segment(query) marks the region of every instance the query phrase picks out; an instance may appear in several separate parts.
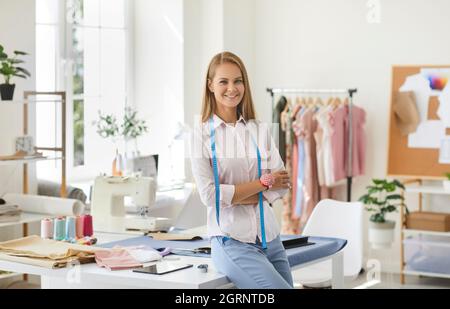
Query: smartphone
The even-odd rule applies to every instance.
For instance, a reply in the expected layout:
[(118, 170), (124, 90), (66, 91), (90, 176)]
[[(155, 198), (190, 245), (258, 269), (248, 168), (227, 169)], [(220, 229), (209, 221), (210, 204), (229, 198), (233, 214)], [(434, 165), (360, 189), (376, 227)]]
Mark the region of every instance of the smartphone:
[(133, 269), (133, 272), (143, 273), (150, 274), (160, 275), (192, 267), (193, 265), (194, 264), (190, 264), (171, 262), (160, 262), (162, 263), (157, 263), (152, 265), (136, 269)]

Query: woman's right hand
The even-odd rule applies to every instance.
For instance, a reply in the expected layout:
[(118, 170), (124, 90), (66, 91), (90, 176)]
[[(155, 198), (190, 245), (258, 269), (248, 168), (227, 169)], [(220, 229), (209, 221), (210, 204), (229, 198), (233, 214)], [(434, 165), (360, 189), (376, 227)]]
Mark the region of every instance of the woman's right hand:
[(291, 187), (290, 182), (290, 178), (287, 172), (287, 171), (282, 170), (284, 171), (279, 171), (271, 174), (274, 176), (275, 180), (275, 181), (272, 187), (271, 186), (271, 190), (284, 189), (290, 188)]

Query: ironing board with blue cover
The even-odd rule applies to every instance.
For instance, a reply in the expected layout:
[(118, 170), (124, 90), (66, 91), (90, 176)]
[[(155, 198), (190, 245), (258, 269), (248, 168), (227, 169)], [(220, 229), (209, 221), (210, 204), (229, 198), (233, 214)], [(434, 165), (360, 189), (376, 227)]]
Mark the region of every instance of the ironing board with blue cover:
[[(308, 242), (311, 242), (315, 244), (295, 248), (291, 248), (286, 250), (290, 266), (292, 267), (312, 261), (332, 255), (338, 252), (344, 248), (347, 242), (347, 241), (343, 239), (323, 237), (309, 237)], [(108, 243), (99, 246), (106, 248), (112, 248), (116, 246), (126, 247), (135, 246), (142, 246), (155, 249), (166, 248), (171, 248), (194, 249), (205, 247), (210, 247), (210, 239), (182, 241), (160, 241), (147, 236), (140, 236), (123, 240)], [(210, 254), (189, 252), (180, 252), (174, 251), (179, 255), (206, 257), (210, 257)], [(297, 237), (296, 235), (281, 235), (281, 240), (293, 239)]]

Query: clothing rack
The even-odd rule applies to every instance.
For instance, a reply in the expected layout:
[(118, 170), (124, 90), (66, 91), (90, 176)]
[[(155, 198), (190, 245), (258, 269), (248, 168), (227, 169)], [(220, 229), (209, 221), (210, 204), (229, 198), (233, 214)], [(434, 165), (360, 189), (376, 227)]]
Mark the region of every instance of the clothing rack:
[(350, 202), (351, 200), (352, 176), (352, 152), (353, 148), (352, 117), (353, 95), (357, 92), (357, 88), (341, 89), (306, 89), (284, 88), (266, 88), (266, 91), (270, 93), (272, 101), (272, 107), (271, 111), (272, 113), (275, 106), (275, 94), (339, 94), (348, 94), (349, 100), (349, 142), (348, 157), (347, 180), (347, 201)]

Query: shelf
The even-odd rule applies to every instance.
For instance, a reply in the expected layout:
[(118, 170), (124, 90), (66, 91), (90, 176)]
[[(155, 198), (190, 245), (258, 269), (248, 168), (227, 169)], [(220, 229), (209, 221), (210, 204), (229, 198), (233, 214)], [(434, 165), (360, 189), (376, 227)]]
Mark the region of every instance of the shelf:
[(41, 99), (39, 100), (27, 100), (29, 101), (21, 100), (12, 100), (14, 101), (8, 100), (0, 100), (0, 106), (3, 104), (12, 104), (16, 105), (33, 104), (42, 102), (51, 103), (59, 103), (63, 101), (60, 99)]
[(40, 222), (42, 219), (55, 217), (55, 215), (34, 213), (22, 212), (20, 216), (19, 220), (13, 221), (4, 222), (0, 222), (0, 228), (19, 225), (26, 223)]
[(416, 275), (423, 276), (434, 277), (450, 279), (450, 275), (446, 274), (438, 273), (424, 272), (408, 270), (404, 270), (403, 273), (403, 274), (408, 275)]
[(15, 160), (0, 160), (0, 166), (3, 165), (13, 165), (21, 163), (32, 163), (40, 161), (47, 161), (56, 160), (60, 160), (63, 158), (61, 157), (44, 157), (42, 158), (25, 159)]
[(0, 280), (4, 279), (11, 278), (19, 276), (22, 276), (23, 274), (11, 272), (4, 274), (0, 274)]
[(450, 195), (450, 191), (445, 190), (443, 186), (423, 186), (414, 185), (410, 186), (406, 186), (404, 190), (408, 193), (420, 193), (437, 194)]
[(431, 231), (421, 230), (407, 229), (403, 229), (405, 236), (410, 235), (416, 235), (420, 234), (424, 235), (441, 236), (445, 236), (450, 237), (450, 232), (441, 232)]

